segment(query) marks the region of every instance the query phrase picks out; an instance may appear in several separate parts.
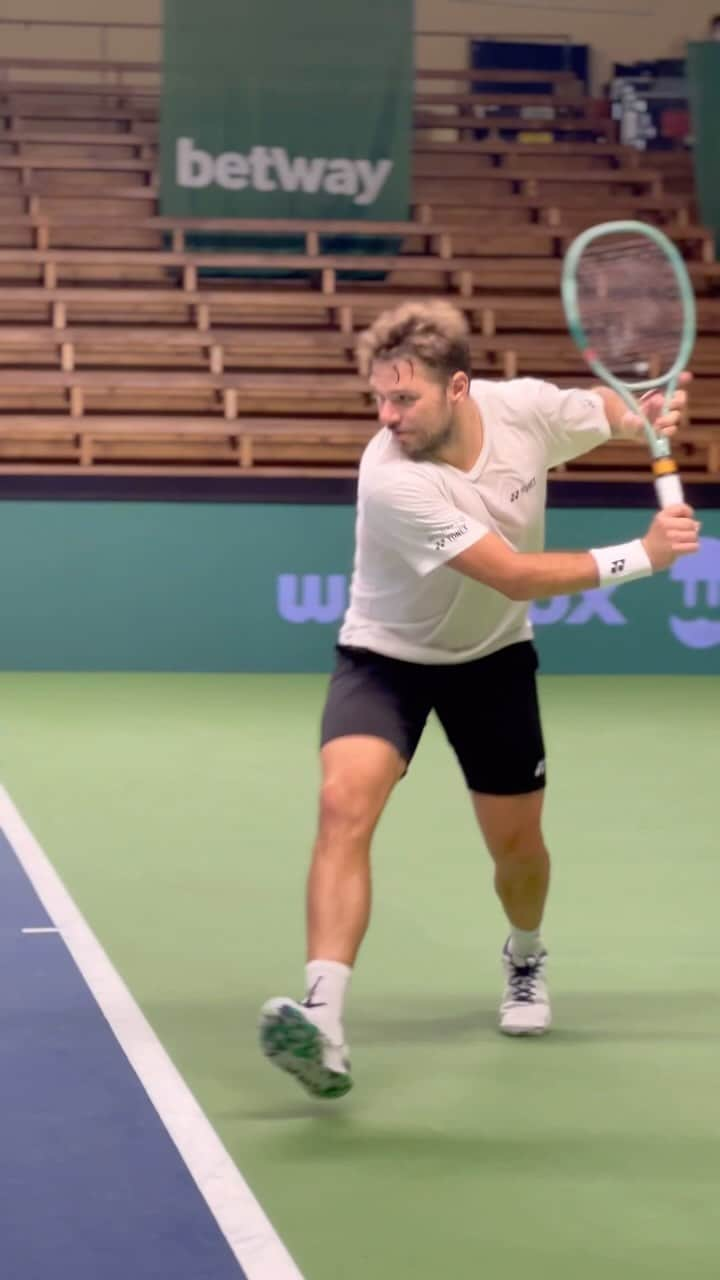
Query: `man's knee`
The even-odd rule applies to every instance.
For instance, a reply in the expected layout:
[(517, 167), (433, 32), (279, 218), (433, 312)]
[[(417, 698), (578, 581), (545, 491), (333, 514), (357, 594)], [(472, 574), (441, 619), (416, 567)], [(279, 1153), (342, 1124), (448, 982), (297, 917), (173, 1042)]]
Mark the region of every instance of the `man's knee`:
[(488, 842), (491, 855), (496, 861), (511, 862), (530, 862), (546, 856), (547, 852), (541, 830), (536, 826), (529, 827), (519, 824), (497, 829), (493, 835), (492, 842)]
[(321, 786), (319, 800), (319, 826), (322, 834), (357, 839), (371, 834), (379, 816), (379, 802), (372, 790), (347, 774), (338, 773), (325, 778)]
[(494, 797), (474, 795), (473, 799), (477, 817), (490, 853), (496, 861), (527, 861), (547, 856), (541, 825), (542, 793), (533, 793), (527, 796), (509, 797)]
[(369, 838), (397, 781), (402, 774), (404, 765), (397, 752), (391, 745), (377, 739), (342, 739), (337, 743), (331, 743), (323, 750), (323, 777), (319, 799), (319, 822), (321, 835), (331, 835), (354, 839)]

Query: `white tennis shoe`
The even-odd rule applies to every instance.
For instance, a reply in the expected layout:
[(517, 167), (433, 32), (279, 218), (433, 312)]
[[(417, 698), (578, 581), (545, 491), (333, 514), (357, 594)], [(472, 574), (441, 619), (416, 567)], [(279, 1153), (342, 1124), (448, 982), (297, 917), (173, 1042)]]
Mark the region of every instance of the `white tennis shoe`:
[(548, 991), (545, 979), (546, 950), (519, 963), (512, 955), (508, 938), (503, 949), (502, 958), (506, 982), (500, 1009), (499, 1027), (504, 1034), (515, 1036), (543, 1035), (551, 1026), (551, 1010)]
[(262, 1006), (259, 1033), (262, 1052), (274, 1065), (294, 1076), (313, 1097), (331, 1099), (342, 1097), (351, 1089), (353, 1084), (347, 1046), (343, 1043), (334, 1043), (320, 1026), (310, 1016), (305, 1006), (289, 998), (282, 997), (269, 1000)]

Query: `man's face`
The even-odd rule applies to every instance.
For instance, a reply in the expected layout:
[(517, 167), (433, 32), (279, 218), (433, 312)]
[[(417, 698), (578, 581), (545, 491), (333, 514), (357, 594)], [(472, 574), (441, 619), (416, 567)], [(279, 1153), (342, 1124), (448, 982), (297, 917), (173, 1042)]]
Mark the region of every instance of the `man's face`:
[(418, 461), (431, 458), (451, 440), (454, 422), (454, 407), (458, 399), (454, 385), (457, 379), (463, 380), (463, 374), (456, 375), (447, 387), (441, 385), (422, 362), (408, 357), (401, 357), (396, 360), (373, 362), (370, 379), (370, 390), (375, 400), (380, 424), (390, 429), (407, 457)]

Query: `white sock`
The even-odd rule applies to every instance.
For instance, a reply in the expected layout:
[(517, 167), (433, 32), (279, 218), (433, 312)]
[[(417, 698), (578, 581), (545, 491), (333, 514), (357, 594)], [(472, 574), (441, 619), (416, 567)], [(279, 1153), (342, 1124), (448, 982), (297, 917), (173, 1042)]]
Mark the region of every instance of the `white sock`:
[(512, 926), (510, 934), (510, 950), (514, 959), (520, 963), (539, 954), (542, 949), (540, 938), (540, 928), (532, 931), (523, 931)]
[(343, 1043), (342, 1025), (343, 1009), (347, 987), (353, 970), (343, 963), (320, 959), (309, 962), (306, 966), (306, 994), (302, 1003), (310, 1012), (310, 1016), (326, 1033), (333, 1043)]

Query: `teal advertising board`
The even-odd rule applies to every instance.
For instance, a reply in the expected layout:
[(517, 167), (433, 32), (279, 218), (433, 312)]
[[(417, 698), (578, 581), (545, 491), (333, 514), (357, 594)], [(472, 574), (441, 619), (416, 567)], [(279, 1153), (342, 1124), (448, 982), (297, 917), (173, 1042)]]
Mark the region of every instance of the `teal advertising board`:
[[(3, 587), (0, 668), (7, 670), (86, 670), (323, 672), (329, 670), (339, 623), (346, 603), (353, 549), (354, 513), (352, 506), (243, 505), (228, 504), (0, 502), (0, 562)], [(621, 587), (536, 602), (531, 609), (544, 671), (551, 673), (720, 673), (720, 511), (700, 512), (703, 523), (701, 553), (677, 563), (670, 572)], [(560, 510), (548, 511), (548, 546), (568, 549), (621, 542), (645, 531), (650, 514), (639, 510)]]
[(693, 156), (696, 188), (702, 224), (715, 232), (716, 252), (720, 252), (720, 148), (718, 144), (718, 119), (720, 115), (720, 44), (712, 41), (690, 43), (688, 47), (688, 79), (694, 141)]

